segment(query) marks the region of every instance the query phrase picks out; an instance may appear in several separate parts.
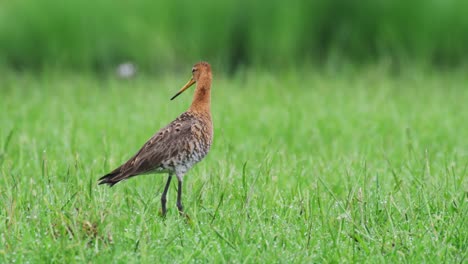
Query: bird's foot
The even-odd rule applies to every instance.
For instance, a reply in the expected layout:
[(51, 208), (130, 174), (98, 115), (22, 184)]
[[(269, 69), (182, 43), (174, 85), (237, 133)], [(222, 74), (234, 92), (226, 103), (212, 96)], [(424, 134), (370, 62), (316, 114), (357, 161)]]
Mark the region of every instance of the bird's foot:
[(167, 210), (166, 210), (163, 208), (162, 207), (159, 211), (159, 213), (158, 213), (160, 217), (165, 218), (166, 218), (166, 216)]
[(179, 211), (179, 215), (184, 218), (185, 218), (186, 223), (192, 225), (192, 221), (189, 215), (186, 213), (182, 211)]

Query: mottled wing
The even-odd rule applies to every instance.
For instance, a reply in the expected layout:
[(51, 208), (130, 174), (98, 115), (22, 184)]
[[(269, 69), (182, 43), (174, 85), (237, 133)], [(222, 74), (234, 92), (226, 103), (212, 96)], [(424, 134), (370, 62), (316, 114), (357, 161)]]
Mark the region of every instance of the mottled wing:
[(192, 137), (192, 127), (196, 124), (197, 120), (192, 116), (185, 113), (155, 134), (151, 139), (147, 141), (137, 153), (125, 163), (110, 173), (100, 178), (100, 184), (106, 183), (112, 185), (120, 181), (136, 175), (148, 173), (154, 171), (164, 171), (168, 168), (163, 167), (177, 156), (185, 151), (187, 141)]

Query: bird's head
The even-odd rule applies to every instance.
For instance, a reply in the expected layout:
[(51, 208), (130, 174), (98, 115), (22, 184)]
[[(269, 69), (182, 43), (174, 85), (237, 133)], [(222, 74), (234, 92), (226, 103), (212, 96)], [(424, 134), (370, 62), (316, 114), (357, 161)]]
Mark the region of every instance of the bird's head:
[(211, 72), (211, 67), (209, 63), (205, 62), (200, 62), (196, 64), (195, 64), (192, 69), (192, 75), (191, 79), (170, 99), (172, 100), (182, 93), (194, 84), (198, 82), (211, 82), (212, 77)]

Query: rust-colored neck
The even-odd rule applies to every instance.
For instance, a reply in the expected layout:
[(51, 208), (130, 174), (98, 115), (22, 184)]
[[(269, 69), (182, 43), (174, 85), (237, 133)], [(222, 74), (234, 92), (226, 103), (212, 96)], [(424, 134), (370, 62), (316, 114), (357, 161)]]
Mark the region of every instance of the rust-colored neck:
[(209, 73), (200, 77), (196, 84), (196, 87), (192, 103), (188, 111), (190, 111), (202, 114), (206, 114), (211, 115), (210, 109), (211, 101), (211, 74)]

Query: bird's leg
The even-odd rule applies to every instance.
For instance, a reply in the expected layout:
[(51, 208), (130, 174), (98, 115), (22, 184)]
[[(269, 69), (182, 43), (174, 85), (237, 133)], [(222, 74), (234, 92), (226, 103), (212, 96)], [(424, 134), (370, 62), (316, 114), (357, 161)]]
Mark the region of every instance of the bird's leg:
[(161, 197), (162, 211), (162, 215), (165, 216), (166, 214), (166, 207), (167, 197), (166, 199), (167, 194), (170, 184), (172, 178), (172, 174), (169, 174), (168, 177), (167, 182), (165, 186), (164, 190)]
[(182, 179), (179, 179), (178, 177), (178, 185), (177, 202), (177, 207), (179, 211), (179, 212), (182, 216), (184, 214), (183, 211), (183, 206), (181, 201), (182, 191)]

